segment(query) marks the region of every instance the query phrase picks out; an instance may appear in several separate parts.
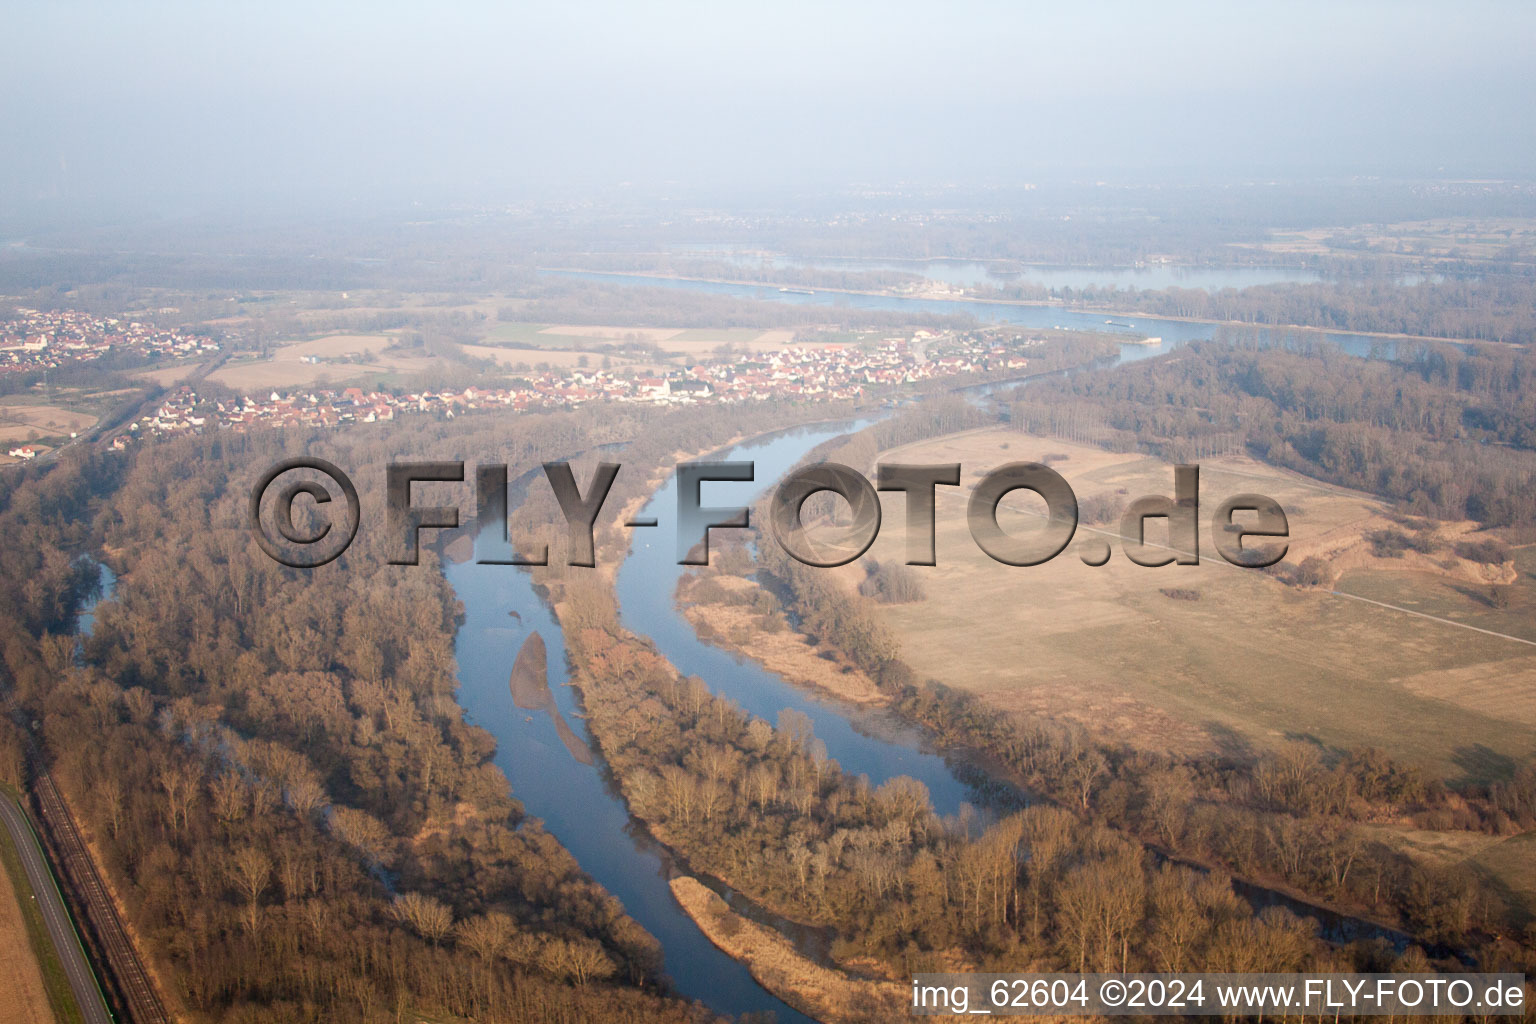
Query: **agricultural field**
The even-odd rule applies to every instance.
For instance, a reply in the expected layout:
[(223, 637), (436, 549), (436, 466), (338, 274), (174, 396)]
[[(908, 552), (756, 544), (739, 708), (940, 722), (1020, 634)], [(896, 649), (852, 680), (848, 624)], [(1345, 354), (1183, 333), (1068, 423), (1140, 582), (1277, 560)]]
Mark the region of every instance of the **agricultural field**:
[(22, 461), (7, 454), (10, 448), (28, 444), (41, 454), (70, 439), (71, 434), (84, 432), (96, 424), (98, 417), (88, 403), (77, 404), (68, 396), (60, 396), (57, 402), (48, 403), (33, 395), (12, 395), (0, 400), (0, 465), (9, 465)]
[(543, 364), (553, 368), (571, 368), (583, 365), (599, 366), (603, 357), (595, 354), (554, 348), (524, 348), (520, 347), (463, 345), (460, 349), (468, 356), (479, 359), (491, 359), (504, 366), (513, 367), (523, 365), (534, 367)]
[[(1069, 549), (1045, 565), (1019, 569), (994, 562), (977, 548), (966, 527), (965, 504), (970, 488), (986, 471), (1010, 461), (1047, 459), (1069, 481), (1080, 500), (1173, 493), (1173, 468), (1155, 459), (990, 428), (907, 445), (882, 454), (882, 461), (963, 464), (962, 487), (939, 489), (936, 568), (915, 567), (927, 592), (924, 601), (881, 607), (916, 675), (976, 692), (999, 708), (1077, 721), (1104, 739), (1150, 749), (1253, 751), (1299, 737), (1337, 748), (1372, 744), (1451, 780), (1495, 778), (1536, 746), (1536, 645), (1521, 642), (1536, 614), (1536, 593), (1527, 574), (1510, 586), (1511, 566), (1483, 566), (1443, 553), (1417, 559), (1375, 557), (1364, 535), (1389, 520), (1380, 501), (1241, 458), (1212, 459), (1201, 464), (1200, 565), (1135, 566), (1122, 554), (1117, 525), (1081, 526)], [(1221, 560), (1211, 543), (1210, 518), (1223, 499), (1241, 492), (1267, 493), (1289, 514), (1292, 564), (1309, 555), (1339, 563), (1343, 572), (1334, 586), (1298, 587)], [(882, 561), (904, 559), (903, 497), (883, 494), (885, 525), (870, 555)], [(1041, 529), (1042, 504), (1030, 492), (1017, 492), (1005, 500), (999, 523), (1012, 534)], [(1079, 545), (1107, 541), (1115, 550), (1107, 566), (1089, 567), (1079, 556)], [(1507, 608), (1492, 609), (1482, 599), (1495, 577), (1508, 596)], [(1148, 523), (1149, 542), (1167, 542), (1166, 529), (1156, 519)], [(841, 570), (851, 585), (863, 575), (858, 565)], [(1469, 525), (1449, 524), (1452, 539)], [(1381, 607), (1351, 594), (1407, 609)]]
[(620, 343), (633, 341), (663, 343), (682, 333), (681, 329), (663, 328), (627, 327), (580, 325), (553, 325), (539, 330), (540, 335), (561, 339), (571, 339), (601, 344)]
[[(764, 331), (727, 329), (714, 330), (694, 329), (683, 333), (662, 346), (664, 350), (696, 359), (712, 356), (725, 345), (739, 351), (757, 353), (779, 350), (796, 344), (794, 331), (785, 329)], [(825, 341), (800, 343), (807, 348), (823, 347), (833, 343)]]
[(580, 367), (599, 369), (607, 358), (610, 370), (626, 370), (647, 374), (659, 373), (675, 369), (673, 365), (664, 365), (654, 360), (634, 360), (619, 354), (608, 356), (594, 353), (551, 348), (522, 348), (514, 347), (462, 345), (461, 350), (468, 356), (478, 359), (492, 359), (502, 366), (514, 369), (520, 366), (535, 368), (544, 365), (554, 369), (568, 369)]
[(153, 369), (136, 372), (132, 374), (135, 379), (149, 381), (164, 387), (170, 387), (176, 384), (203, 364), (199, 363), (185, 363), (160, 367)]
[(70, 434), (87, 430), (96, 423), (97, 417), (88, 412), (53, 404), (42, 404), (8, 399), (0, 402), (0, 441), (14, 442), (46, 438), (67, 438)]
[[(794, 331), (729, 328), (693, 329), (524, 323), (499, 323), (489, 329), (483, 343), (461, 345), (463, 352), (472, 358), (493, 360), (509, 370), (517, 367), (567, 369), (585, 364), (598, 369), (606, 358), (611, 369), (651, 374), (664, 373), (713, 356), (723, 346), (754, 352), (778, 350), (794, 343)], [(281, 389), (323, 384), (336, 385), (386, 376), (407, 376), (443, 366), (437, 357), (414, 350), (390, 350), (397, 340), (391, 332), (372, 334), (336, 334), (285, 344), (263, 358), (235, 357), (210, 375), (211, 380), (239, 389)], [(171, 385), (185, 373), (184, 367), (167, 367), (140, 373), (139, 377)], [(811, 343), (819, 345), (842, 343), (829, 340)]]
[(1260, 247), (1271, 252), (1294, 255), (1390, 255), (1420, 259), (1482, 261), (1528, 259), (1536, 247), (1536, 221), (1518, 218), (1444, 218), (1423, 221), (1316, 228), (1294, 231), (1277, 231)]
[(572, 325), (511, 322), (496, 324), (485, 337), (487, 342), (533, 348), (576, 349), (590, 351), (632, 343), (661, 344), (685, 332), (674, 328), (652, 328), (628, 326)]
[[(433, 356), (388, 351), (397, 339), (385, 334), (370, 335), (335, 335), (284, 345), (265, 358), (232, 360), (210, 375), (210, 379), (237, 389), (278, 389), (323, 383), (337, 384), (362, 378), (394, 374), (401, 375), (429, 371), (439, 364)], [(319, 362), (306, 361), (306, 356)]]
[(0, 455), (0, 466), (20, 461), (5, 454), (10, 448), (29, 443), (41, 453), (70, 442), (72, 432), (83, 436), (97, 426), (103, 416), (121, 413), (125, 403), (142, 397), (143, 391), (133, 387), (104, 390), (92, 387), (52, 386), (45, 389), (35, 387), (22, 392), (0, 397)]

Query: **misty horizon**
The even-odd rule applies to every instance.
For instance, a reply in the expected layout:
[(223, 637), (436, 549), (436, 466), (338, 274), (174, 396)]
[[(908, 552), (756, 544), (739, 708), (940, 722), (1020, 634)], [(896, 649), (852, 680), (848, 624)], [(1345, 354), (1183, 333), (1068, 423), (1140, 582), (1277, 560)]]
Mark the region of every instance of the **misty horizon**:
[(977, 4), (951, 10), (913, 5), (868, 10), (788, 8), (749, 12), (679, 4), (641, 11), (591, 4), (559, 11), (463, 6), (447, 12), (379, 11), (364, 6), (221, 9), (167, 3), (148, 10), (65, 4), (12, 11), (0, 109), (12, 152), (0, 170), (0, 219), (46, 222), (73, 216), (173, 215), (319, 204), (491, 203), (583, 195), (751, 196), (911, 184), (1010, 188), (1027, 182), (1162, 181), (1378, 177), (1524, 179), (1533, 176), (1530, 43), (1536, 36), (1536, 11), (1515, 5), (1363, 4), (1340, 10), (1307, 3), (1266, 12), (1201, 4), (1148, 8), (1114, 4), (1083, 12)]

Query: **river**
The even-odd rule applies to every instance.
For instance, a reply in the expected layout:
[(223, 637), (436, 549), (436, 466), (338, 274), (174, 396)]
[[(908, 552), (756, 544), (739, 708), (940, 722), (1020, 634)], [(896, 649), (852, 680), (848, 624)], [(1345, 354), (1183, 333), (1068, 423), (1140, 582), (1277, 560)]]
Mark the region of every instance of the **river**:
[[(678, 671), (704, 679), (714, 693), (734, 700), (748, 713), (775, 723), (781, 710), (795, 709), (811, 717), (815, 734), (847, 772), (867, 775), (873, 786), (901, 774), (925, 783), (937, 813), (953, 815), (975, 796), (946, 759), (926, 748), (919, 733), (887, 713), (865, 709), (800, 689), (757, 664), (699, 640), (691, 624), (677, 608), (671, 596), (686, 567), (678, 565), (675, 540), (676, 490), (668, 481), (645, 505), (640, 517), (655, 517), (660, 523), (653, 536), (638, 536), (618, 573), (617, 590), (622, 622), (631, 631), (650, 638)], [(700, 502), (708, 508), (748, 505), (760, 491), (782, 478), (811, 447), (865, 425), (857, 423), (784, 432), (749, 441), (711, 458), (753, 461), (756, 470), (754, 483), (712, 482), (704, 484)]]
[[(569, 675), (561, 630), (528, 573), (513, 567), (445, 562), (445, 573), (465, 608), (456, 643), (461, 703), (469, 720), (493, 733), (498, 743), (495, 759), (523, 804), (664, 948), (666, 970), (679, 992), (727, 1015), (773, 1010), (782, 1022), (808, 1020), (761, 987), (741, 964), (715, 948), (674, 900), (667, 881), (677, 871), (687, 872), (631, 815), (592, 744)], [(816, 733), (845, 771), (868, 776), (873, 785), (899, 774), (923, 781), (939, 814), (955, 814), (968, 801), (982, 801), (965, 782), (966, 766), (931, 750), (917, 731), (889, 714), (800, 690), (757, 664), (702, 642), (674, 603), (673, 592), (684, 567), (676, 565), (675, 487), (669, 478), (652, 496), (638, 517), (656, 517), (659, 526), (639, 531), (618, 573), (617, 592), (623, 625), (651, 639), (678, 670), (702, 677), (712, 690), (771, 722), (787, 707), (809, 715)], [(711, 460), (752, 460), (757, 478), (753, 483), (706, 482), (701, 503), (708, 507), (747, 504), (815, 446), (861, 426), (860, 422), (795, 429), (753, 439), (711, 456)], [(510, 668), (523, 643), (536, 631), (547, 645), (550, 697), (541, 708), (517, 705), (508, 684)], [(1375, 933), (1399, 941), (1399, 934), (1313, 908), (1255, 885), (1238, 890), (1255, 908), (1277, 903), (1319, 918), (1328, 937), (1341, 942)], [(818, 937), (758, 910), (714, 880), (704, 878), (741, 911), (782, 929), (808, 951)]]
[[(514, 567), (445, 561), (444, 572), (464, 607), (464, 618), (456, 639), (460, 702), (468, 720), (492, 733), (498, 743), (494, 761), (510, 780), (514, 795), (568, 849), (586, 872), (623, 903), (625, 910), (662, 944), (667, 974), (678, 992), (726, 1015), (771, 1011), (783, 1022), (810, 1021), (761, 987), (742, 964), (715, 948), (676, 902), (667, 883), (679, 866), (629, 813), (600, 756), (595, 753), (570, 679), (562, 632), (528, 572)], [(541, 709), (518, 708), (509, 686), (509, 674), (516, 654), (536, 631), (546, 644), (551, 700)]]
[[(514, 567), (444, 560), (444, 573), (464, 607), (464, 619), (455, 640), (460, 701), (468, 720), (492, 733), (497, 742), (495, 760), (523, 805), (627, 911), (662, 944), (667, 974), (678, 992), (724, 1014), (773, 1012), (782, 1023), (810, 1020), (761, 987), (742, 964), (715, 948), (674, 900), (667, 880), (685, 870), (631, 815), (591, 742), (569, 674), (561, 629), (528, 573)], [(679, 671), (703, 677), (714, 693), (733, 699), (751, 714), (773, 721), (783, 709), (794, 708), (810, 716), (817, 736), (846, 772), (866, 775), (874, 785), (898, 774), (916, 778), (927, 787), (936, 812), (953, 815), (978, 797), (966, 782), (967, 768), (928, 748), (919, 732), (888, 714), (802, 691), (755, 664), (700, 641), (672, 598), (682, 568), (675, 563), (675, 489), (668, 478), (640, 513), (658, 520), (657, 528), (639, 531), (616, 579), (621, 616), (627, 628), (650, 638)], [(747, 504), (817, 445), (863, 425), (859, 422), (794, 429), (750, 440), (710, 458), (755, 462), (754, 483), (706, 483), (702, 503), (710, 507)], [(525, 641), (537, 631), (547, 646), (550, 696), (535, 706), (518, 706), (508, 685), (510, 669)], [(825, 935), (770, 917), (707, 876), (706, 881), (744, 913), (781, 928), (808, 953), (824, 953)], [(1038, 318), (1065, 327), (1099, 329), (1103, 318), (1030, 307), (986, 306), (985, 311), (1022, 324)], [(1210, 326), (1169, 322), (1162, 345), (1125, 344), (1116, 362), (1145, 358), (1211, 332)], [(836, 296), (837, 301), (873, 308), (930, 308), (954, 313), (969, 305), (871, 296)], [(738, 286), (627, 278), (630, 282), (752, 293), (789, 301), (829, 301), (829, 297), (788, 295)], [(102, 564), (98, 592), (81, 604), (80, 632), (89, 633), (97, 600), (110, 596), (116, 578)], [(1362, 336), (1329, 335), (1347, 349), (1366, 355), (1380, 341)]]
[[(579, 271), (543, 271), (549, 275), (635, 286), (661, 287), (802, 305), (820, 305), (855, 310), (905, 311), (911, 313), (972, 316), (978, 321), (1012, 324), (1037, 329), (1051, 328), (1125, 334), (1129, 340), (1122, 348), (1121, 361), (1129, 361), (1161, 355), (1189, 341), (1211, 338), (1220, 325), (1133, 314), (1110, 314), (1075, 311), (1056, 306), (940, 299), (813, 290), (809, 294), (781, 291), (775, 287), (614, 273)], [(1233, 332), (1255, 332), (1260, 339), (1272, 339), (1287, 333), (1326, 340), (1353, 355), (1364, 356), (1383, 350), (1390, 352), (1396, 347), (1390, 339), (1348, 332), (1294, 331), (1264, 327), (1232, 326)], [(1148, 337), (1161, 338), (1160, 343), (1149, 345), (1134, 343)]]
[[(467, 562), (445, 564), (446, 575), (465, 607), (465, 620), (458, 633), (459, 699), (469, 719), (497, 737), (496, 763), (509, 777), (516, 797), (663, 946), (667, 973), (680, 993), (727, 1014), (772, 1010), (782, 1022), (807, 1020), (757, 984), (743, 966), (714, 947), (676, 903), (666, 882), (680, 867), (630, 814), (590, 741), (569, 676), (561, 630), (525, 570)], [(936, 811), (950, 816), (980, 796), (966, 783), (967, 767), (930, 749), (919, 732), (891, 715), (801, 690), (756, 664), (701, 641), (672, 599), (680, 575), (675, 542), (675, 488), (670, 478), (659, 487), (636, 518), (656, 518), (658, 526), (639, 529), (616, 577), (622, 624), (651, 640), (679, 671), (703, 678), (713, 692), (774, 723), (786, 707), (802, 711), (841, 768), (877, 784), (896, 775), (913, 777), (926, 785)], [(752, 460), (756, 479), (750, 483), (708, 482), (701, 497), (705, 507), (746, 505), (816, 446), (870, 421), (786, 430), (750, 440), (709, 457), (713, 460)], [(509, 670), (522, 645), (536, 630), (546, 642), (552, 699), (541, 709), (518, 708), (508, 687)], [(1103, 318), (1032, 307), (985, 306), (977, 309), (1016, 321), (1101, 330)], [(1165, 340), (1159, 345), (1124, 344), (1113, 364), (1149, 357), (1210, 333), (1210, 325), (1159, 322)], [(623, 278), (628, 281), (768, 297), (792, 302), (832, 300), (830, 296), (799, 296), (743, 286)], [(835, 300), (872, 308), (933, 308), (946, 313), (971, 304), (839, 294)], [(1380, 350), (1381, 339), (1339, 334), (1327, 336), (1348, 351), (1363, 355)], [(1254, 886), (1245, 896), (1257, 906), (1279, 901), (1304, 914), (1316, 911)], [(744, 911), (778, 924), (794, 938), (805, 938), (786, 922), (773, 922), (715, 882), (711, 884)], [(1322, 914), (1339, 939), (1360, 934)], [(1008, 382), (978, 386), (988, 392)]]
[(1150, 264), (1139, 266), (1082, 266), (1027, 264), (1004, 260), (934, 259), (804, 258), (776, 254), (734, 253), (685, 254), (726, 260), (736, 266), (768, 270), (809, 269), (837, 272), (887, 271), (921, 275), (927, 279), (957, 287), (1004, 287), (1014, 284), (1031, 284), (1053, 289), (1094, 287), (1157, 290), (1173, 287), (1213, 291), (1262, 285), (1318, 282), (1322, 276), (1315, 271), (1299, 266), (1192, 266), (1169, 264)]
[[(782, 1022), (807, 1019), (759, 986), (741, 964), (715, 948), (674, 900), (667, 882), (678, 866), (632, 817), (593, 747), (569, 676), (561, 629), (525, 570), (469, 562), (445, 562), (445, 573), (463, 605), (465, 617), (456, 641), (461, 703), (469, 720), (493, 733), (498, 744), (494, 762), (507, 774), (516, 797), (663, 946), (667, 972), (679, 992), (725, 1014), (773, 1010)], [(675, 490), (670, 479), (652, 497), (640, 515), (657, 517), (660, 526), (640, 533), (620, 569), (617, 586), (624, 625), (651, 638), (679, 671), (704, 677), (713, 692), (731, 698), (749, 712), (775, 722), (780, 711), (792, 707), (809, 715), (817, 735), (846, 770), (868, 775), (873, 785), (902, 774), (924, 782), (938, 811), (953, 815), (974, 795), (957, 768), (925, 746), (919, 733), (890, 715), (805, 693), (756, 665), (701, 642), (674, 605), (672, 594), (683, 567), (676, 565)], [(784, 431), (740, 444), (711, 458), (754, 460), (756, 483), (706, 483), (705, 504), (746, 504), (815, 446), (861, 426), (861, 422)], [(545, 641), (552, 700), (539, 709), (517, 706), (507, 681), (515, 655), (535, 631)], [(774, 921), (805, 947), (816, 937)]]
[(97, 579), (94, 588), (82, 596), (76, 615), (76, 632), (83, 637), (89, 637), (94, 627), (96, 606), (99, 602), (110, 598), (116, 586), (116, 576), (104, 562), (95, 561)]

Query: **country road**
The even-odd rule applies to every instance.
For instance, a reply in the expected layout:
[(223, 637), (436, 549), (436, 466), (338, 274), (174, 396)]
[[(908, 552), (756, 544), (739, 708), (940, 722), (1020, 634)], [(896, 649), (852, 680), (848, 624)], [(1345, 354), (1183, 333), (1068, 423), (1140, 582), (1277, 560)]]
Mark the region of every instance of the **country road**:
[(11, 836), (18, 851), (34, 897), (84, 1019), (89, 1024), (111, 1024), (112, 1018), (106, 1007), (98, 984), (34, 834), (20, 807), (7, 796), (0, 796), (0, 819)]

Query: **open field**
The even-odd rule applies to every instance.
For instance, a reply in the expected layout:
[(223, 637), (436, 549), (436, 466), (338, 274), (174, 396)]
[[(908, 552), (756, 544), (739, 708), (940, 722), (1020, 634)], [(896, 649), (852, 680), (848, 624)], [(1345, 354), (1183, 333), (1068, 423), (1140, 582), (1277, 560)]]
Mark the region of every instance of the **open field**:
[(343, 366), (307, 364), (270, 359), (252, 361), (232, 361), (210, 375), (209, 379), (236, 389), (282, 389), (322, 383), (336, 384), (353, 379), (361, 373), (370, 370), (377, 372), (383, 368), (352, 364)]
[(609, 326), (569, 325), (552, 325), (538, 332), (543, 335), (552, 335), (566, 338), (587, 339), (600, 342), (614, 342), (635, 341), (663, 343), (682, 333), (681, 329)]
[[(761, 332), (751, 331), (745, 333), (743, 337), (731, 337), (722, 332), (696, 331), (697, 337), (676, 338), (663, 345), (664, 350), (696, 358), (701, 358), (712, 355), (724, 345), (729, 345), (740, 351), (759, 353), (779, 350), (795, 344), (793, 330), (773, 330)], [(801, 343), (803, 348), (821, 348), (842, 343), (826, 340)]]
[(1536, 832), (1528, 832), (1500, 839), (1477, 852), (1470, 860), (1470, 864), (1491, 877), (1506, 889), (1508, 901), (1524, 910), (1528, 921), (1536, 917)]
[[(1374, 745), (1450, 779), (1496, 777), (1536, 746), (1536, 647), (1315, 590), (1289, 587), (1260, 572), (1231, 567), (1211, 547), (1210, 517), (1223, 498), (1242, 492), (1268, 493), (1288, 511), (1294, 549), (1350, 551), (1344, 587), (1406, 588), (1435, 596), (1435, 614), (1470, 625), (1493, 621), (1493, 610), (1456, 589), (1477, 590), (1456, 574), (1474, 571), (1463, 564), (1441, 578), (1399, 568), (1395, 559), (1373, 559), (1345, 539), (1379, 520), (1379, 502), (1245, 459), (1212, 459), (1201, 465), (1201, 564), (1144, 568), (1125, 559), (1116, 536), (1109, 564), (1091, 569), (1077, 555), (1085, 537), (1101, 542), (1116, 527), (1080, 528), (1071, 548), (1045, 565), (1019, 569), (992, 561), (976, 547), (965, 524), (965, 500), (975, 479), (1004, 462), (1065, 455), (1053, 464), (1082, 498), (1124, 490), (1124, 498), (1173, 493), (1173, 470), (1157, 460), (996, 429), (958, 434), (883, 453), (883, 461), (963, 464), (963, 485), (939, 490), (936, 568), (914, 568), (927, 587), (925, 601), (882, 607), (917, 675), (974, 691), (1000, 708), (1077, 721), (1105, 739), (1153, 749), (1260, 749), (1297, 737), (1337, 747)], [(904, 553), (902, 496), (883, 495), (886, 525), (870, 555), (900, 561)], [(1005, 501), (1000, 524), (1011, 533), (1039, 528), (1040, 519), (1007, 509), (1018, 495)], [(1536, 602), (1523, 578), (1507, 613), (1529, 618)], [(1170, 596), (1163, 590), (1194, 591), (1197, 600)], [(1151, 522), (1147, 539), (1158, 541), (1158, 523)], [(852, 584), (861, 570), (848, 566), (845, 577)]]
[(784, 344), (788, 344), (795, 333), (791, 330), (763, 331), (752, 328), (692, 328), (679, 331), (671, 340), (675, 342), (702, 342), (717, 345), (729, 343), (740, 345), (749, 345), (769, 336), (782, 336)]
[[(492, 359), (504, 367), (547, 365), (554, 368), (574, 368), (584, 359), (596, 369), (606, 356), (612, 368), (654, 374), (678, 368), (688, 360), (706, 358), (724, 343), (754, 351), (776, 350), (793, 342), (793, 332), (746, 329), (677, 329), (505, 323), (494, 326), (486, 340), (501, 344), (463, 345), (463, 351), (473, 358)], [(239, 389), (281, 389), (316, 384), (335, 385), (383, 375), (401, 375), (429, 371), (439, 364), (434, 357), (388, 351), (396, 339), (386, 334), (358, 335), (339, 334), (284, 345), (262, 359), (233, 359), (209, 376), (211, 380)], [(660, 345), (662, 358), (628, 357), (618, 350), (632, 340)], [(139, 374), (162, 384), (173, 383), (186, 373), (186, 368), (174, 367)]]
[(31, 425), (0, 420), (0, 443), (6, 443), (25, 442), (35, 440), (44, 436), (52, 436), (52, 433), (41, 428)]
[[(467, 356), (479, 359), (492, 359), (502, 366), (513, 367), (523, 364), (530, 368), (535, 368), (542, 364), (561, 369), (579, 367), (584, 359), (587, 367), (596, 369), (602, 366), (605, 356), (592, 353), (551, 348), (518, 348), (512, 347), (464, 345), (460, 347)], [(653, 360), (632, 361), (622, 356), (608, 357), (611, 370), (629, 370), (645, 374), (660, 373), (677, 368), (661, 364)]]
[(1536, 247), (1536, 221), (1519, 218), (1444, 218), (1422, 221), (1315, 228), (1296, 231), (1277, 231), (1260, 248), (1273, 252), (1300, 255), (1342, 254), (1357, 255), (1363, 250), (1375, 255), (1388, 254), (1422, 259), (1489, 261), (1529, 255)]
[(70, 433), (84, 431), (97, 423), (97, 417), (87, 412), (58, 405), (37, 404), (28, 402), (0, 401), (0, 441), (24, 441), (39, 437), (67, 437)]
[(328, 336), (284, 346), (276, 355), (295, 358), (306, 356), (335, 359), (351, 355), (370, 357), (387, 349), (394, 343), (394, 339), (383, 335), (350, 335), (342, 334)]
[(512, 366), (523, 364), (533, 367), (542, 363), (554, 367), (565, 368), (578, 366), (584, 358), (589, 365), (600, 365), (602, 357), (588, 353), (571, 351), (555, 348), (525, 348), (494, 346), (461, 345), (461, 349), (466, 355), (481, 359), (490, 358), (503, 365)]
[(523, 322), (502, 322), (492, 327), (486, 337), (487, 341), (501, 342), (536, 347), (551, 345), (555, 340), (543, 332), (551, 325), (541, 323)]
[[(729, 345), (739, 350), (757, 352), (778, 350), (795, 344), (796, 331), (789, 329), (760, 330), (748, 328), (697, 328), (683, 331), (663, 346), (666, 350), (695, 355), (711, 353), (723, 345)], [(821, 347), (831, 344), (840, 344), (865, 337), (863, 333), (849, 332), (845, 338), (820, 338), (814, 341), (799, 343), (806, 347)]]
[[(531, 323), (500, 323), (488, 332), (487, 341), (512, 344), (521, 347), (594, 351), (636, 342), (657, 345), (663, 352), (690, 357), (702, 357), (712, 354), (723, 345), (730, 345), (740, 350), (758, 352), (781, 349), (794, 343), (795, 331), (787, 329), (762, 330), (754, 328), (663, 328), (627, 326), (554, 325)], [(839, 344), (862, 337), (861, 335), (821, 339), (809, 345)]]
[(186, 363), (135, 372), (132, 376), (140, 380), (150, 381), (159, 385), (168, 387), (174, 385), (198, 368), (200, 363)]
[(629, 326), (575, 325), (508, 322), (495, 325), (486, 336), (487, 342), (504, 343), (533, 348), (596, 350), (632, 343), (662, 344), (686, 332), (682, 329)]
[[(334, 384), (382, 374), (407, 374), (429, 370), (438, 364), (434, 357), (387, 352), (395, 340), (386, 335), (332, 335), (283, 346), (264, 359), (232, 360), (210, 375), (210, 379), (234, 388), (285, 388), (325, 382)], [(321, 359), (318, 363), (303, 361), (304, 357)], [(326, 360), (340, 360), (351, 356), (353, 361), (337, 362)]]

